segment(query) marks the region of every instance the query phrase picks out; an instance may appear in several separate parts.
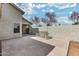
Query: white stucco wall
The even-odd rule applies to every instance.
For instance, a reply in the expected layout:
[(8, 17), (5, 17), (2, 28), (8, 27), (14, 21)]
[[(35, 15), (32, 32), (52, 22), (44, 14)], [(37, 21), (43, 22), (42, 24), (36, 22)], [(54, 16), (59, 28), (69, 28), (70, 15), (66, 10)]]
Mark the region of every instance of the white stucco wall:
[(1, 2), (0, 4), (0, 19), (1, 17)]
[(1, 2), (0, 5), (0, 38), (1, 36), (1, 13), (2, 15), (1, 10)]
[[(1, 28), (1, 32), (0, 32), (0, 39), (9, 39), (10, 38), (22, 37), (22, 14), (20, 13), (20, 11), (17, 10), (17, 9), (9, 4), (4, 4), (2, 5), (2, 17), (1, 17), (1, 21), (0, 21), (1, 27), (0, 28)], [(20, 24), (20, 33), (14, 33), (14, 23), (17, 23)], [(2, 27), (2, 28), (1, 27)]]

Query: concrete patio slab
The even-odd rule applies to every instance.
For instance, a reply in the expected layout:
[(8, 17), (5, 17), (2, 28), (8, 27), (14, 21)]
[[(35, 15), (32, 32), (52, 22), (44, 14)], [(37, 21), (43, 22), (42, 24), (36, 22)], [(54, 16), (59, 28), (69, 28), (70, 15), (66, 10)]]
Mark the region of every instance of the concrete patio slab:
[(2, 41), (2, 56), (45, 56), (49, 54), (51, 50), (53, 50), (55, 46), (47, 44), (47, 43), (42, 42), (35, 40), (31, 38), (29, 37), (31, 36), (28, 36), (26, 37), (15, 39), (6, 40)]

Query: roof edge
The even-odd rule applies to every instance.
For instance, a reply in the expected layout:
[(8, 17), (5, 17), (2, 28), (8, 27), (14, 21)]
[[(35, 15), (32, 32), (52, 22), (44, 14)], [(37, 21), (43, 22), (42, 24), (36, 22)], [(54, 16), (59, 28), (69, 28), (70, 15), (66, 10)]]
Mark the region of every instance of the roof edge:
[(22, 19), (30, 23), (31, 24), (33, 23), (31, 22), (26, 19), (27, 18), (22, 17)]

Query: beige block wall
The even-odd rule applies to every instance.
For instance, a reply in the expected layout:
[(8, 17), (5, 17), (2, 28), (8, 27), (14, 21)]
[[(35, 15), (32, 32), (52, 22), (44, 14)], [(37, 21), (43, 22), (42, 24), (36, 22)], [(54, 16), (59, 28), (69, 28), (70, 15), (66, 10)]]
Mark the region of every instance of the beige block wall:
[[(2, 28), (0, 35), (0, 39), (7, 39), (11, 38), (22, 37), (22, 16), (20, 12), (15, 8), (9, 4), (3, 4), (2, 7), (2, 17), (0, 22), (2, 26), (1, 30)], [(19, 23), (20, 25), (20, 33), (17, 33), (17, 34), (13, 32), (14, 30), (14, 23)]]
[[(79, 41), (79, 25), (64, 25), (60, 26), (50, 26), (49, 25), (48, 30), (49, 35), (48, 33), (49, 36), (61, 39), (66, 40), (64, 39), (70, 40), (75, 39), (73, 40), (78, 39)], [(43, 31), (47, 30), (47, 28), (42, 28), (44, 27), (38, 29), (41, 31)]]

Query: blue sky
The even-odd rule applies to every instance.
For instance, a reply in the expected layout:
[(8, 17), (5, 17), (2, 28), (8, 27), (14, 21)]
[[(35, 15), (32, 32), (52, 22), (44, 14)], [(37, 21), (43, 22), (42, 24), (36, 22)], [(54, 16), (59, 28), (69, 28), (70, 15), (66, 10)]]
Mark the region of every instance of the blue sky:
[[(54, 12), (55, 13), (57, 17), (61, 18), (64, 17), (65, 18), (66, 16), (66, 18), (74, 11), (75, 11), (79, 12), (79, 4), (77, 3), (24, 3), (26, 4), (22, 4), (22, 5), (18, 7), (21, 7), (25, 12), (24, 16), (27, 18), (30, 18), (34, 16), (42, 17), (46, 17), (45, 14), (45, 12)], [(66, 22), (67, 22), (67, 21), (66, 20)]]

